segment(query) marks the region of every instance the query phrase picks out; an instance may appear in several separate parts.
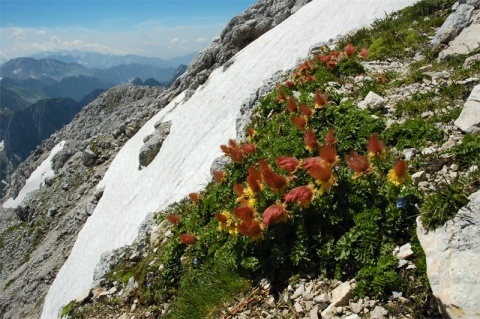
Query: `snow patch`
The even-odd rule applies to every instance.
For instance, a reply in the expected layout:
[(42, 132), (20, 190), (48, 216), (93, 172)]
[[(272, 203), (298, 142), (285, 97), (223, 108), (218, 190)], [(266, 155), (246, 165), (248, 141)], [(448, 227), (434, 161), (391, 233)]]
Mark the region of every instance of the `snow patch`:
[(63, 141), (58, 144), (51, 150), (49, 155), (40, 165), (30, 176), (27, 180), (24, 186), (19, 193), (15, 199), (9, 198), (3, 205), (4, 208), (17, 208), (29, 193), (40, 188), (44, 182), (46, 178), (54, 176), (54, 172), (52, 168), (52, 158), (61, 150), (62, 150), (65, 144), (65, 141)]
[[(340, 0), (333, 3), (326, 0), (317, 0), (309, 3), (285, 21), (246, 47), (234, 57), (235, 63), (225, 70), (218, 68), (211, 75), (206, 83), (198, 89), (188, 101), (183, 102), (183, 95), (179, 96), (143, 126), (141, 130), (125, 144), (112, 163), (98, 187), (105, 187), (105, 191), (94, 212), (80, 232), (69, 257), (57, 275), (46, 297), (41, 319), (57, 318), (61, 307), (77, 297), (92, 285), (94, 268), (103, 253), (131, 243), (136, 236), (140, 225), (148, 213), (162, 210), (172, 203), (185, 197), (188, 193), (201, 190), (210, 179), (209, 169), (214, 159), (222, 155), (219, 146), (235, 136), (235, 120), (242, 102), (276, 71), (293, 68), (299, 58), (306, 56), (311, 45), (326, 41), (338, 35), (363, 26), (394, 11), (416, 2), (415, 0)], [(154, 131), (154, 123), (160, 120), (172, 122), (170, 132), (155, 159), (144, 170), (138, 170), (139, 163), (138, 155), (143, 143), (143, 138)]]

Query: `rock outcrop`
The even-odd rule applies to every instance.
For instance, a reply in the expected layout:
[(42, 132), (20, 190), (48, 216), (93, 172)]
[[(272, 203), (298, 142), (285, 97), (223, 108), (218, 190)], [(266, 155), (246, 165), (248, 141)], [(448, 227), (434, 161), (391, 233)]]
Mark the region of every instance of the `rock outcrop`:
[(476, 85), (472, 91), (468, 99), (465, 104), (460, 116), (456, 119), (455, 124), (459, 128), (466, 133), (476, 134), (480, 134), (480, 85)]
[(149, 165), (153, 160), (160, 150), (164, 140), (165, 140), (170, 132), (171, 121), (162, 123), (158, 123), (155, 126), (155, 131), (144, 139), (144, 144), (140, 150), (139, 159), (140, 167), (145, 167)]
[(187, 89), (195, 90), (208, 79), (208, 77), (213, 70), (223, 65), (225, 69), (233, 62), (232, 58), (238, 52), (250, 43), (286, 19), (311, 0), (261, 0), (251, 6), (244, 12), (235, 17), (230, 21), (217, 39), (206, 49), (199, 53), (197, 57), (189, 66), (183, 75), (178, 78), (172, 85), (173, 92), (170, 96), (170, 99)]
[(480, 262), (480, 190), (469, 196), (470, 203), (459, 211), (456, 217), (434, 231), (426, 231), (418, 219), (417, 235), (426, 254), (427, 264), (427, 273), (433, 293), (439, 300), (444, 312), (452, 319), (467, 319), (480, 318), (480, 270), (478, 266)]
[(446, 46), (439, 55), (439, 60), (441, 61), (446, 59), (450, 56), (457, 54), (467, 54), (479, 48), (480, 46), (479, 36), (480, 32), (480, 0), (462, 0), (464, 1), (459, 1), (453, 6), (454, 11), (447, 19), (438, 31), (431, 43), (435, 46), (441, 45)]

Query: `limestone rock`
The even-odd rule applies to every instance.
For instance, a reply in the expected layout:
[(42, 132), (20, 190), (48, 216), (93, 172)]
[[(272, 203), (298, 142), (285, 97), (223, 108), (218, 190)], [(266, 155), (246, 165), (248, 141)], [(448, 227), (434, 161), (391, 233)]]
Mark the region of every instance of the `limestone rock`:
[(370, 314), (370, 318), (373, 319), (384, 319), (384, 314), (383, 314), (385, 310), (384, 308), (380, 306), (376, 306)]
[(385, 101), (385, 99), (379, 95), (372, 91), (370, 91), (367, 95), (364, 100), (358, 103), (358, 107), (362, 109), (364, 109), (368, 108), (373, 111), (379, 110), (379, 109), (383, 108)]
[(454, 124), (458, 127), (463, 131), (467, 133), (476, 134), (480, 134), (480, 85), (476, 85), (473, 89), (465, 104), (461, 113), (459, 117), (455, 120)]
[(480, 54), (476, 54), (476, 55), (471, 56), (466, 59), (463, 65), (463, 69), (470, 69), (473, 64), (479, 62), (480, 60)]
[(139, 157), (140, 166), (145, 167), (149, 165), (153, 160), (160, 150), (161, 146), (162, 146), (164, 141), (170, 132), (171, 121), (159, 124), (154, 133), (148, 136), (144, 140), (144, 145), (141, 147)]
[(413, 183), (416, 185), (420, 184), (419, 183), (427, 180), (427, 176), (425, 171), (419, 171), (421, 172), (417, 172), (413, 174), (412, 174), (411, 178)]
[(341, 306), (348, 305), (348, 300), (351, 298), (353, 289), (352, 288), (349, 282), (345, 282), (336, 287), (332, 292), (332, 294), (331, 303), (336, 306)]
[(452, 319), (480, 318), (480, 274), (480, 230), (480, 190), (469, 196), (469, 204), (460, 209), (456, 217), (435, 230), (427, 231), (423, 228), (421, 221), (417, 218), (417, 235), (426, 254), (427, 268), (427, 274), (433, 293), (442, 305), (442, 309)]
[(401, 260), (406, 259), (413, 255), (414, 253), (411, 248), (411, 244), (409, 243), (406, 244), (400, 247), (399, 251), (396, 256), (397, 256), (397, 258)]
[(467, 26), (472, 14), (475, 7), (467, 4), (460, 4), (457, 8), (446, 20), (437, 32), (434, 39), (432, 41), (432, 45), (446, 44), (452, 40)]
[(88, 147), (83, 153), (82, 157), (82, 161), (83, 165), (88, 167), (94, 165), (98, 157), (96, 153), (94, 152)]
[(473, 18), (473, 23), (467, 27), (462, 30), (449, 44), (447, 48), (440, 52), (439, 57), (440, 62), (444, 60), (449, 56), (459, 54), (467, 54), (475, 50), (480, 47), (479, 32), (480, 34), (480, 10)]

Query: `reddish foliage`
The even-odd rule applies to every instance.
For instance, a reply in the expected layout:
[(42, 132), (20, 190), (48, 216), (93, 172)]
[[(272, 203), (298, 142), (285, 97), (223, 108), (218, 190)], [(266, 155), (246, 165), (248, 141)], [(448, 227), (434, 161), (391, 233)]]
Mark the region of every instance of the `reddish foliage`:
[(346, 158), (347, 165), (355, 172), (358, 174), (362, 174), (367, 173), (370, 169), (370, 164), (367, 157), (362, 155), (357, 155), (353, 152), (351, 152)]
[(297, 158), (293, 157), (283, 156), (278, 158), (277, 157), (276, 162), (277, 166), (291, 173), (295, 172), (299, 165), (300, 165), (300, 161)]
[(311, 157), (303, 160), (303, 168), (307, 170), (308, 170), (315, 165), (319, 165), (321, 163), (322, 159), (319, 157)]
[(289, 97), (287, 104), (287, 108), (286, 109), (287, 111), (292, 113), (297, 111), (297, 104), (294, 97)]
[(244, 159), (244, 154), (242, 150), (237, 148), (230, 148), (230, 156), (233, 162), (238, 163), (242, 163)]
[(314, 109), (313, 111), (310, 107), (306, 106), (300, 106), (302, 114), (303, 114), (308, 117), (311, 117), (314, 113)]
[(249, 154), (254, 154), (256, 151), (256, 144), (247, 144), (243, 145), (241, 149), (244, 153)]
[(287, 97), (284, 92), (281, 86), (277, 88), (278, 96), (276, 100), (277, 103), (281, 103), (285, 101), (287, 98)]
[(336, 148), (330, 145), (323, 145), (320, 150), (320, 156), (324, 162), (328, 164), (329, 166), (333, 166), (337, 161), (338, 160), (336, 150)]
[(406, 161), (405, 160), (401, 160), (395, 165), (393, 169), (396, 175), (402, 177), (407, 175), (408, 171), (408, 166)]
[(216, 212), (218, 213), (215, 213), (215, 218), (221, 223), (226, 223), (228, 219), (224, 214), (220, 213)]
[(234, 184), (233, 189), (235, 194), (239, 197), (243, 196), (244, 188), (242, 184), (235, 183), (237, 184)]
[(214, 179), (218, 182), (223, 182), (223, 181), (225, 178), (225, 172), (223, 171), (219, 171), (215, 170), (212, 172)]
[(374, 134), (370, 136), (368, 140), (367, 148), (370, 152), (376, 156), (380, 154), (385, 150), (385, 146), (378, 138), (375, 134)]
[(353, 57), (354, 53), (355, 55), (356, 49), (352, 44), (348, 44), (344, 49), (345, 54), (349, 57)]
[(284, 206), (280, 204), (273, 204), (266, 209), (262, 215), (263, 222), (267, 227), (272, 223), (285, 222), (288, 216)]
[(327, 183), (330, 179), (332, 175), (330, 168), (324, 166), (319, 164), (316, 164), (311, 167), (307, 172), (310, 176), (316, 180), (321, 182), (322, 183)]
[(220, 145), (221, 150), (226, 154), (229, 154), (230, 152), (230, 148), (226, 145)]
[(254, 219), (250, 219), (252, 220), (245, 221), (238, 225), (237, 228), (238, 232), (249, 237), (253, 239), (257, 239), (261, 236), (262, 230), (262, 229), (261, 225), (259, 221)]
[(242, 207), (233, 208), (233, 211), (236, 216), (240, 219), (246, 221), (244, 220), (249, 220), (253, 218), (254, 217), (254, 213), (253, 209), (247, 206), (240, 206)]
[(335, 145), (337, 142), (336, 138), (335, 140), (334, 132), (333, 130), (329, 130), (326, 135), (324, 139), (327, 145)]
[(328, 98), (327, 96), (322, 94), (319, 90), (316, 90), (315, 95), (315, 108), (322, 108), (326, 106), (328, 102)]
[(314, 196), (314, 192), (311, 186), (300, 186), (293, 189), (286, 195), (285, 196), (285, 201), (288, 202), (295, 202), (302, 205), (308, 205), (308, 203), (310, 203)]
[(287, 185), (287, 179), (285, 176), (277, 174), (270, 170), (267, 171), (263, 172), (262, 173), (263, 179), (265, 183), (266, 184), (274, 190), (277, 191), (282, 191)]
[(292, 117), (291, 120), (292, 122), (295, 126), (296, 127), (301, 130), (304, 129), (307, 123), (307, 120), (303, 117)]
[(180, 233), (179, 238), (182, 244), (187, 245), (193, 245), (196, 241), (197, 240), (195, 235), (189, 234), (181, 234)]
[(167, 216), (168, 221), (173, 225), (177, 225), (179, 222), (180, 218), (178, 216), (170, 214), (170, 215)]
[(194, 192), (195, 193), (191, 193), (188, 195), (191, 200), (196, 203), (197, 202), (200, 200), (200, 196), (199, 194)]
[(286, 83), (285, 81), (285, 85), (290, 88), (295, 88), (296, 86), (295, 82), (291, 81), (287, 81)]
[(307, 149), (309, 150), (313, 150), (317, 148), (318, 146), (318, 142), (315, 134), (312, 129), (309, 129), (305, 132), (304, 137), (304, 141)]
[(359, 54), (359, 58), (365, 59), (368, 55), (368, 49), (366, 48), (362, 48), (361, 52)]

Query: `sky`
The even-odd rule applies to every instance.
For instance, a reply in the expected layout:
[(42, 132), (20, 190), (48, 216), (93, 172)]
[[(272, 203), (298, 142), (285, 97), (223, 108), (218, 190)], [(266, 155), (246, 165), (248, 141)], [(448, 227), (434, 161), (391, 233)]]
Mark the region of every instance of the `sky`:
[(242, 12), (256, 1), (251, 0), (97, 0), (0, 0), (0, 64), (12, 58), (28, 56), (42, 52), (65, 50), (80, 50), (123, 55), (130, 54), (158, 57), (166, 59), (199, 51), (207, 47), (215, 37), (219, 36), (222, 30), (231, 18)]

